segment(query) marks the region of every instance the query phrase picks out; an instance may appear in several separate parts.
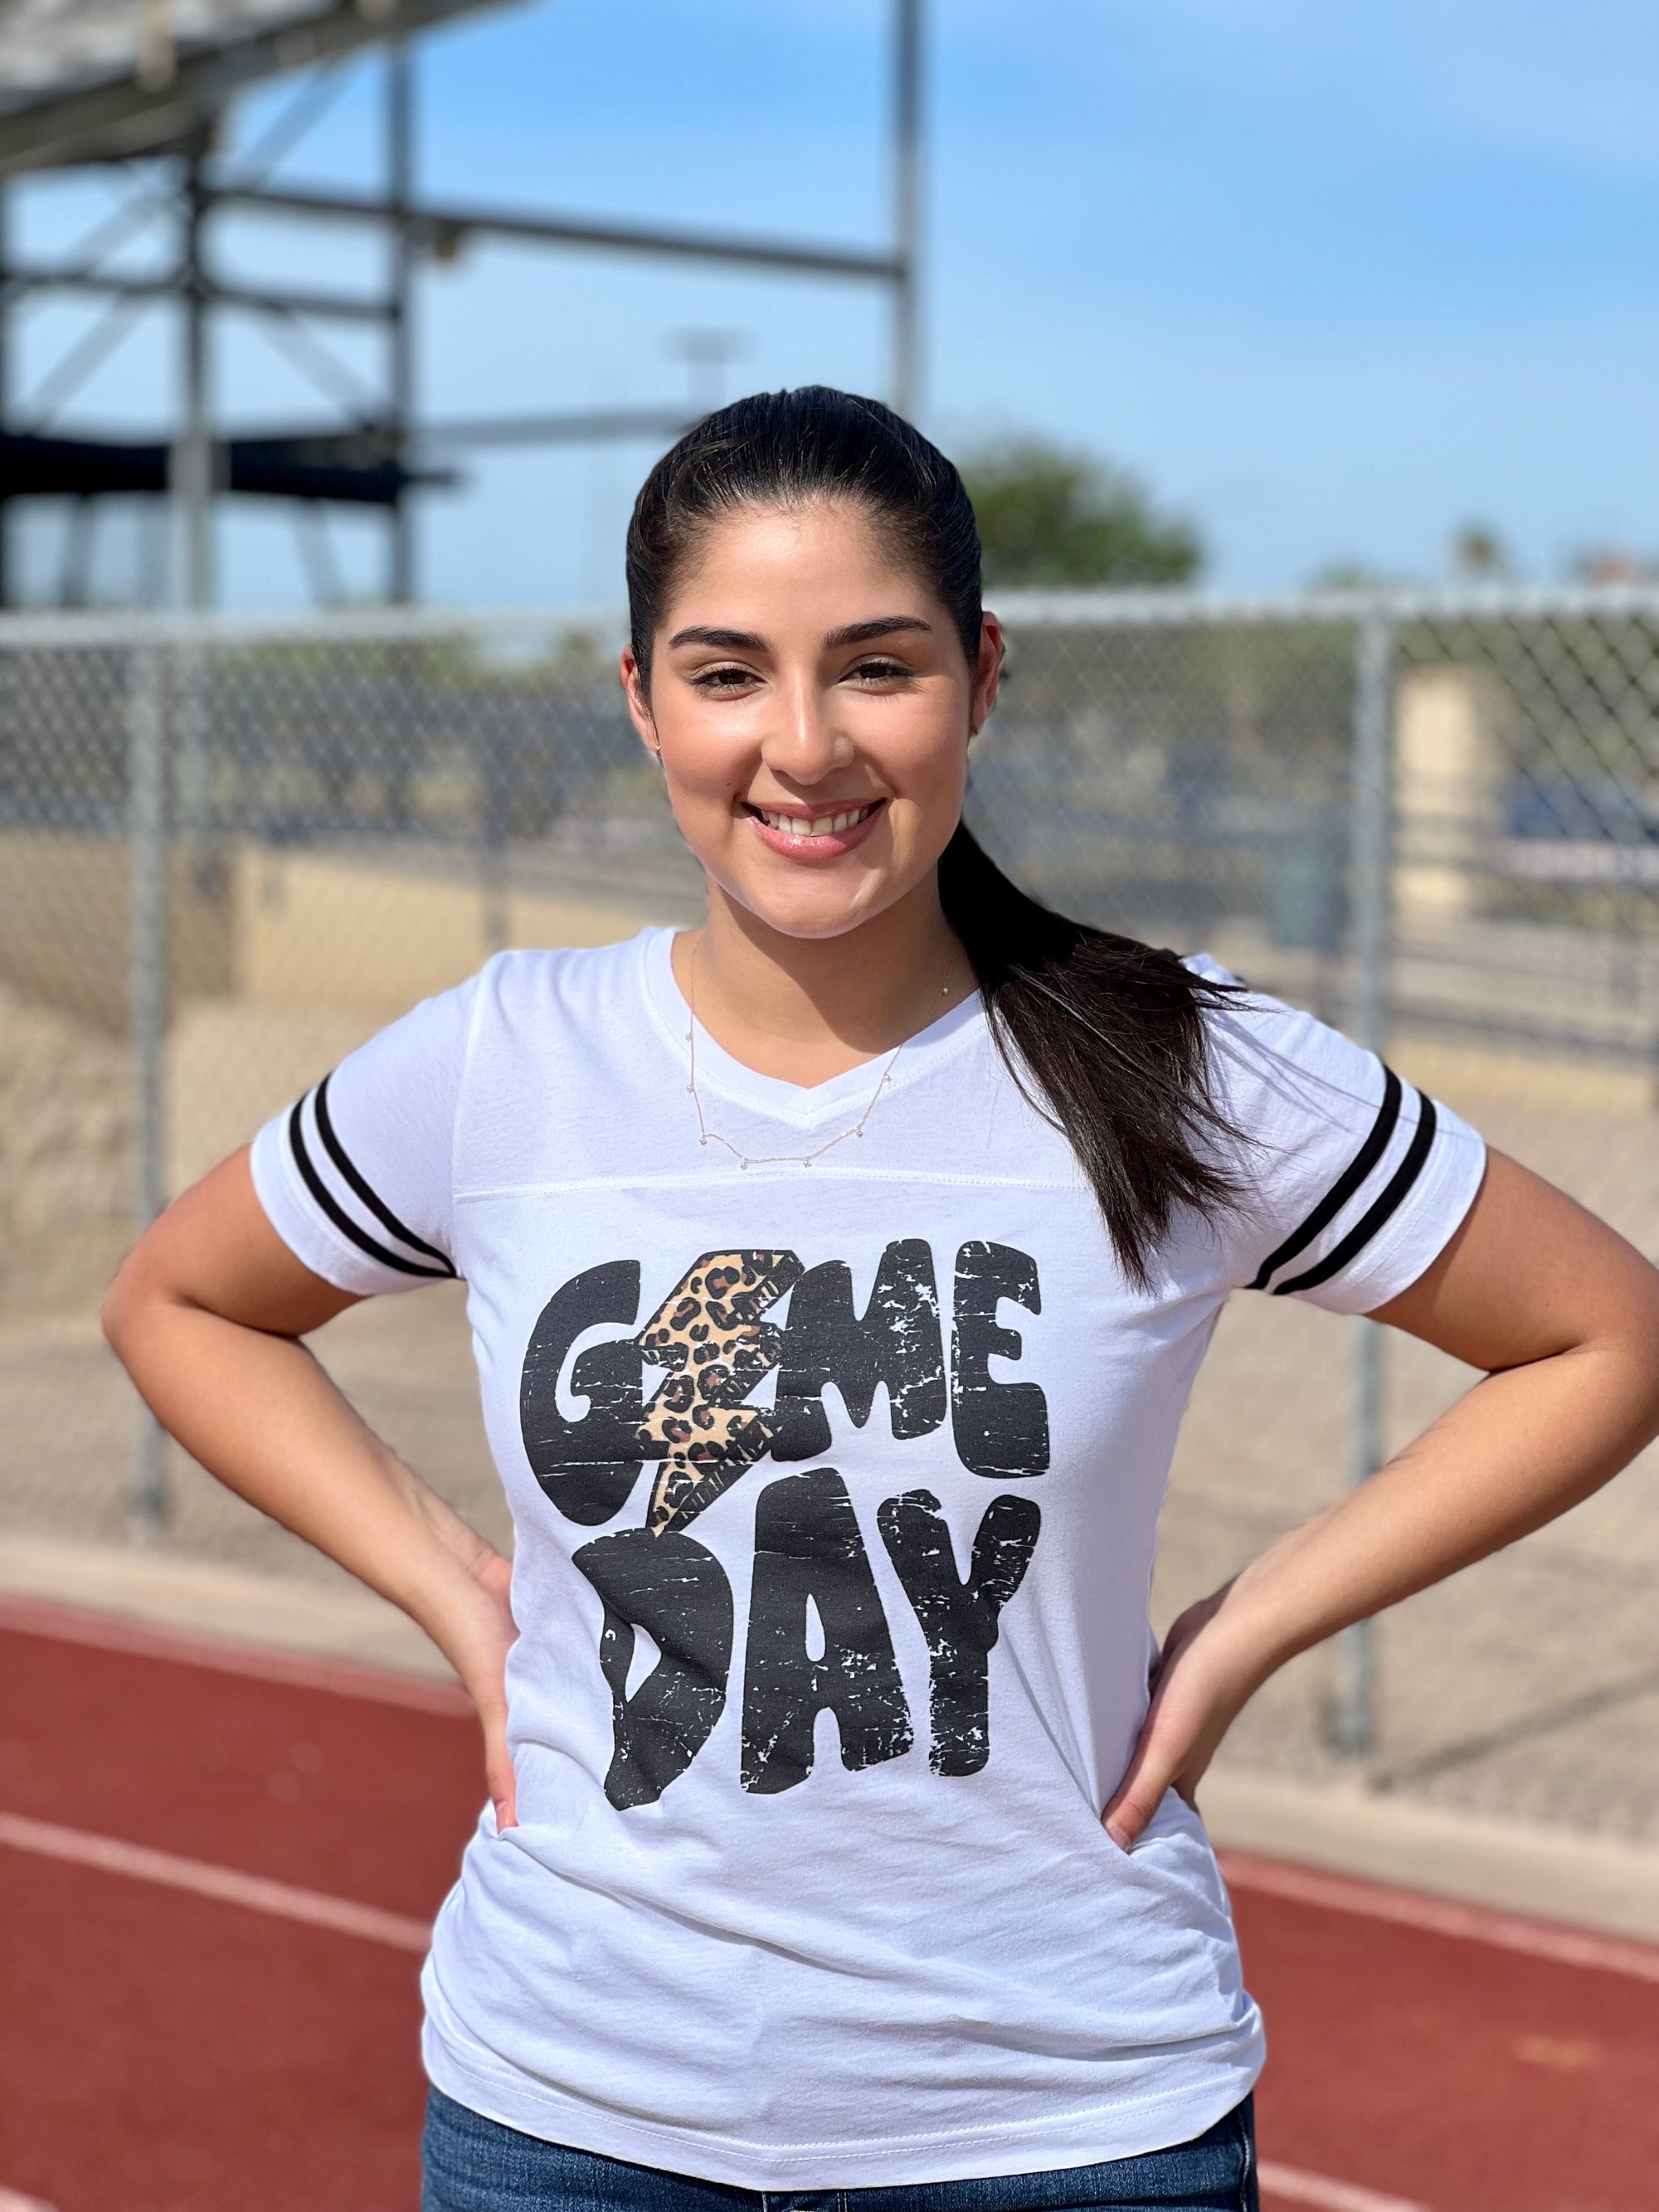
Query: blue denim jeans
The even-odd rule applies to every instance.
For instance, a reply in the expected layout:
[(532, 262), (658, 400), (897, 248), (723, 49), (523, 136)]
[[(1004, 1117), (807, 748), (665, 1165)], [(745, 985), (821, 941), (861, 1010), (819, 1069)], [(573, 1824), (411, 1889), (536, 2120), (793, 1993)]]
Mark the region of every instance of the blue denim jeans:
[(916, 2185), (763, 2192), (698, 2179), (542, 2141), (476, 2114), (434, 2089), (430, 2094), (423, 2144), (424, 2183), (421, 2212), (1072, 2212), (1072, 2208), (1113, 2208), (1115, 2212), (1258, 2212), (1252, 2105), (1249, 2098), (1204, 2134), (1186, 2143), (1149, 2154), (1081, 2167)]

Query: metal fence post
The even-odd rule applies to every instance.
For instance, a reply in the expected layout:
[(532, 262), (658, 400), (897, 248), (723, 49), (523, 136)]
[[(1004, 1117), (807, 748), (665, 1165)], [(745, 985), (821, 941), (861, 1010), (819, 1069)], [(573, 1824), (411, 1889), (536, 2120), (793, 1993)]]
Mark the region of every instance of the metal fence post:
[[(139, 1234), (157, 1217), (165, 1202), (163, 1071), (167, 1000), (167, 738), (164, 659), (161, 647), (140, 646), (130, 654), (127, 696), (128, 1004), (133, 1085), (134, 1151), (133, 1212)], [(136, 1541), (155, 1542), (164, 1534), (167, 1519), (164, 1432), (147, 1408), (138, 1408), (129, 1487), (129, 1518)]]
[(479, 854), (482, 933), (486, 957), (506, 948), (511, 938), (509, 832), (510, 794), (508, 782), (510, 769), (507, 738), (499, 706), (485, 712), (478, 732)]
[[(1373, 613), (1362, 623), (1356, 641), (1352, 804), (1352, 1032), (1358, 1042), (1381, 1054), (1386, 1043), (1391, 929), (1391, 776), (1395, 643), (1392, 624), (1385, 616)], [(1330, 1718), (1333, 1745), (1348, 1756), (1362, 1757), (1373, 1748), (1376, 1732), (1376, 1624), (1367, 1620), (1342, 1631), (1335, 1641), (1335, 1676)], [(1384, 1455), (1382, 1333), (1378, 1324), (1361, 1316), (1352, 1322), (1348, 1480), (1356, 1487), (1378, 1470)]]

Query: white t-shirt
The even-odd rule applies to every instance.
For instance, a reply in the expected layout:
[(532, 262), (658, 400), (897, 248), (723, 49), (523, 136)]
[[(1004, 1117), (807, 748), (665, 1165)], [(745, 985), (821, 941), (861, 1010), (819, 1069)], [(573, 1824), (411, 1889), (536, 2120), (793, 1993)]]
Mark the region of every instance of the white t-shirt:
[[(1314, 1018), (1256, 998), (1212, 1018), (1220, 1103), (1252, 1140), (1247, 1207), (1214, 1227), (1184, 1216), (1142, 1291), (1126, 1282), (1073, 1154), (1006, 1073), (974, 999), (904, 1046), (865, 1128), (811, 1165), (751, 1164), (699, 1135), (668, 931), (605, 950), (509, 952), (373, 1039), (255, 1141), (255, 1185), (276, 1231), (318, 1275), (360, 1294), (465, 1278), (488, 1433), (517, 1528), (507, 1701), (520, 1825), (499, 1833), (487, 1809), (437, 1923), (424, 1982), (428, 2072), (459, 2103), (533, 2136), (732, 2185), (785, 2191), (915, 2183), (1086, 2164), (1177, 2143), (1213, 2124), (1251, 2087), (1263, 2051), (1212, 1853), (1197, 1817), (1172, 1795), (1127, 1856), (1099, 1825), (1145, 1715), (1154, 1534), (1179, 1423), (1223, 1301), (1244, 1285), (1364, 1311), (1413, 1282), (1464, 1217), (1484, 1170), (1480, 1139)], [(859, 1121), (879, 1065), (805, 1090), (745, 1069), (698, 1032), (696, 1082), (708, 1126), (750, 1156), (806, 1153)]]

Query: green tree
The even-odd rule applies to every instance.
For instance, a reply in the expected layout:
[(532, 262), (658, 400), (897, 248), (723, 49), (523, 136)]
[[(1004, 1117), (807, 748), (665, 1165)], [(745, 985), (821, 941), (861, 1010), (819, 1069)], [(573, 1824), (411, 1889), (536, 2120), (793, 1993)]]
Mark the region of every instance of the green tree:
[(1452, 534), (1450, 550), (1453, 571), (1460, 580), (1475, 583), (1498, 583), (1510, 579), (1514, 572), (1508, 550), (1501, 534), (1491, 525), (1476, 520), (1460, 526)]
[(1133, 476), (1086, 453), (1023, 436), (982, 447), (968, 455), (961, 468), (978, 518), (988, 586), (1015, 588), (1177, 584), (1193, 580), (1203, 563), (1203, 541), (1188, 520), (1158, 512), (1146, 489)]

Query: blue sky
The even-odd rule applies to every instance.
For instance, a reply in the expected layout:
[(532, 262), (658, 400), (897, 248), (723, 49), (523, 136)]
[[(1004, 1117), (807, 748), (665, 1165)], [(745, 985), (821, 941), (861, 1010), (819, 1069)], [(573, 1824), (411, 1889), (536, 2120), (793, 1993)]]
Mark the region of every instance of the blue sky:
[[(1632, 0), (1398, 0), (1386, 11), (1273, 0), (933, 0), (928, 74), (927, 427), (950, 446), (1006, 428), (1040, 429), (1122, 461), (1201, 526), (1218, 585), (1287, 586), (1342, 556), (1405, 575), (1442, 574), (1452, 527), (1479, 517), (1504, 532), (1526, 574), (1550, 577), (1592, 542), (1659, 548), (1659, 9)], [(544, 0), (481, 15), (424, 45), (422, 171), (433, 194), (877, 241), (884, 221), (885, 10), (873, 0)], [(686, 385), (673, 334), (693, 327), (743, 333), (742, 386), (821, 379), (880, 390), (886, 370), (885, 310), (868, 290), (490, 246), (424, 280), (426, 404), (442, 414), (680, 397)], [(521, 602), (614, 598), (625, 507), (652, 451), (634, 446), (470, 462), (465, 489), (427, 502), (421, 556), (431, 598)], [(319, 403), (256, 331), (227, 330), (218, 368), (225, 412), (245, 422), (311, 417)], [(283, 266), (316, 283), (372, 273), (368, 253), (328, 231), (226, 223), (217, 250), (226, 269)], [(286, 520), (239, 513), (223, 532), (225, 596), (240, 605), (297, 602), (305, 586)], [(363, 67), (284, 169), (288, 178), (370, 180), (377, 85)], [(173, 354), (160, 324), (142, 326), (76, 404), (83, 421), (155, 419)], [(58, 246), (107, 198), (101, 188), (30, 185), (17, 224), (27, 241)], [(85, 316), (81, 308), (39, 313), (25, 334), (25, 391)], [(347, 523), (332, 534), (347, 585), (374, 588), (374, 532)], [(328, 341), (370, 382), (373, 353), (329, 331)], [(271, 94), (243, 111), (244, 141), (281, 102)], [(43, 576), (54, 558), (42, 529), (31, 550)]]

